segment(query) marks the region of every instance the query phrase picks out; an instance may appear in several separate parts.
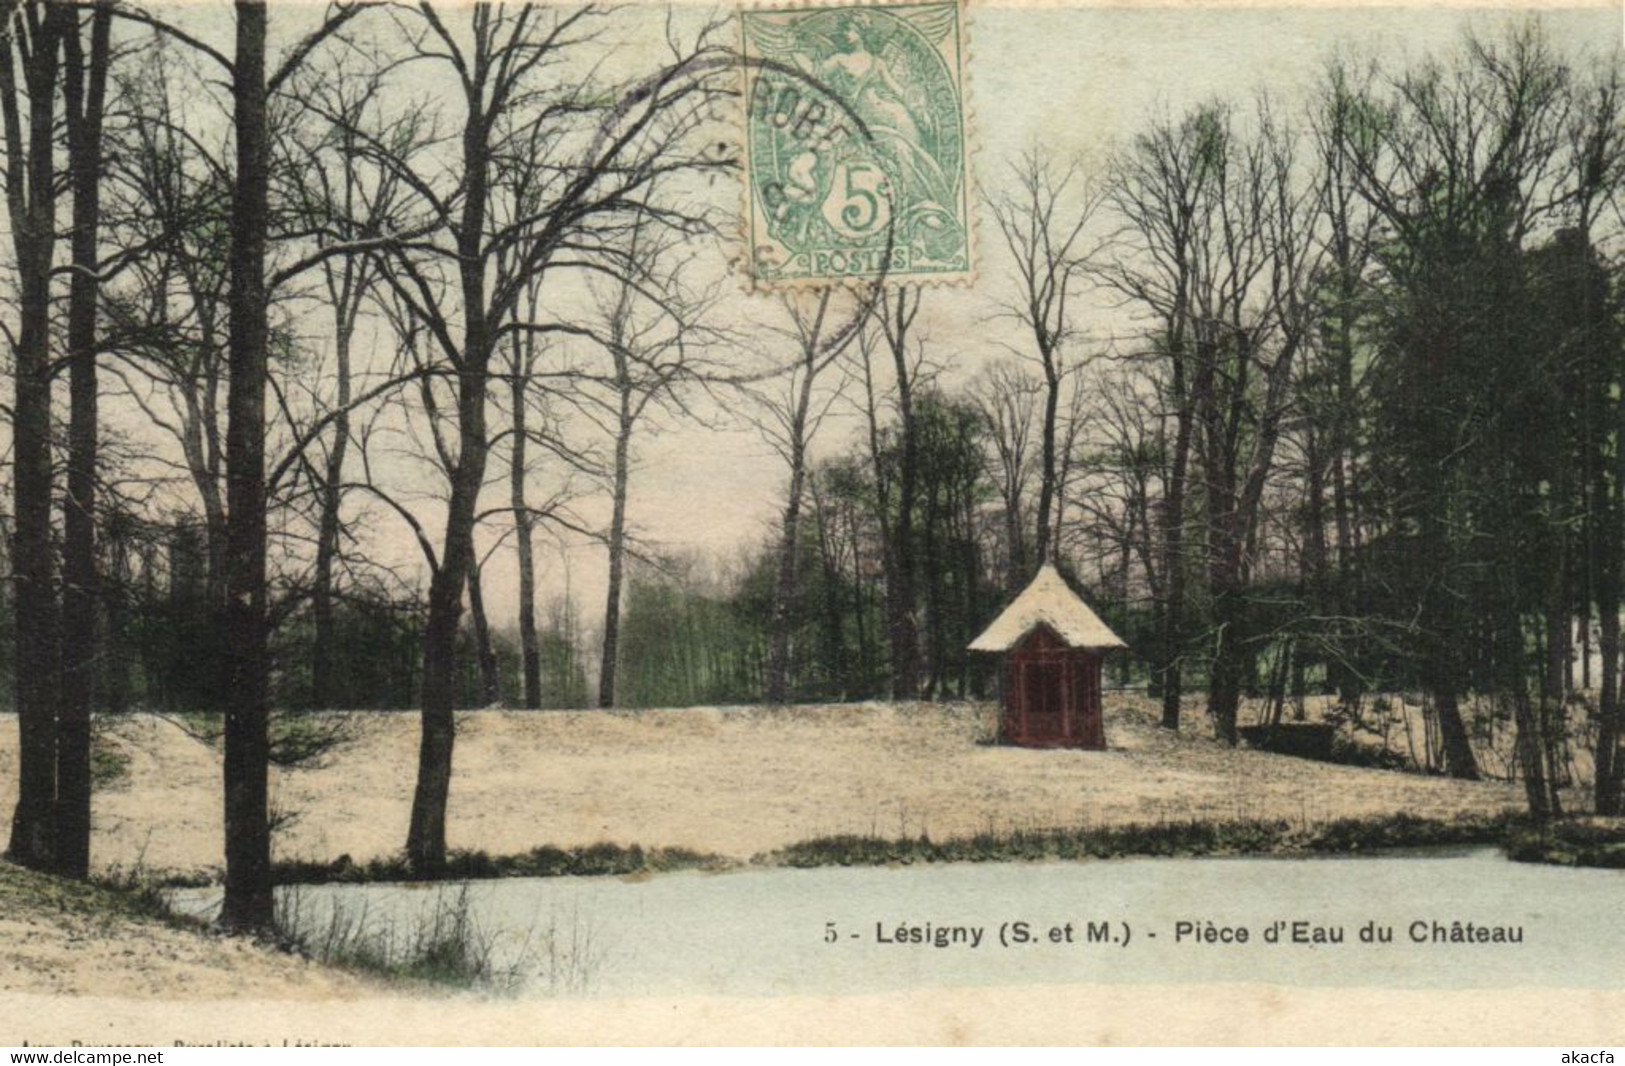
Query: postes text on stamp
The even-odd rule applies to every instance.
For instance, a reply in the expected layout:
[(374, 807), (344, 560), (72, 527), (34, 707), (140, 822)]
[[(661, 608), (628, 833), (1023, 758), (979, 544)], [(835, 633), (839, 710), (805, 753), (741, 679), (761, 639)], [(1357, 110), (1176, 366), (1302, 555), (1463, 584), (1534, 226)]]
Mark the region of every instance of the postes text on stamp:
[(746, 10), (742, 15), (746, 160), (746, 267), (753, 283), (768, 287), (884, 278), (888, 282), (954, 281), (970, 276), (972, 261), (962, 15), (957, 2)]

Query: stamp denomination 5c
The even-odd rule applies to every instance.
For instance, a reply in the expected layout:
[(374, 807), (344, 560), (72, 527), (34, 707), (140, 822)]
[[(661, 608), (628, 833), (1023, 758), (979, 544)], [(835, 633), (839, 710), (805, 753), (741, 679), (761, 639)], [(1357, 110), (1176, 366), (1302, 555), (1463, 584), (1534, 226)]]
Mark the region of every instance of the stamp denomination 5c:
[(743, 12), (747, 269), (754, 283), (767, 286), (883, 278), (889, 282), (951, 281), (969, 277), (972, 265), (962, 13), (956, 2), (900, 5), (807, 7)]

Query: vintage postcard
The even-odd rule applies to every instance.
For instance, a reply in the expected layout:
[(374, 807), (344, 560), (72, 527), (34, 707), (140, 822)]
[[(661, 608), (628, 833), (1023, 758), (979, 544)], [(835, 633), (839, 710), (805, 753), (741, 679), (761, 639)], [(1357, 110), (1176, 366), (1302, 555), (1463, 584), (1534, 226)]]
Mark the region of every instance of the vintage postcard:
[(1625, 13), (1617, 4), (918, 2), (343, 4), (12, 0), (0, 6), (1, 259), (0, 548), (0, 1045), (849, 1044), (1619, 1044), (1625, 1040), (1625, 661)]

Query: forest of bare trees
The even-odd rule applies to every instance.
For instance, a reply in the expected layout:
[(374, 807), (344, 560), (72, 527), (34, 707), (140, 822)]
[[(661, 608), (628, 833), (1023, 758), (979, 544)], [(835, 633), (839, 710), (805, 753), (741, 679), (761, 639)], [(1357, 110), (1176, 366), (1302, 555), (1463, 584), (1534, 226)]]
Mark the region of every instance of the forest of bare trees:
[[(1448, 53), (1402, 61), (1328, 59), (1313, 87), (1147, 113), (1131, 135), (1077, 159), (1049, 147), (978, 163), (984, 241), (974, 289), (887, 285), (745, 295), (728, 275), (738, 202), (728, 16), (520, 4), (274, 6), (239, 0), (229, 21), (112, 0), (0, 2), (0, 94), (7, 218), (6, 586), (0, 659), (20, 736), (20, 784), (7, 853), (16, 862), (81, 878), (89, 871), (94, 723), (136, 709), (215, 721), (224, 747), (226, 926), (252, 932), (272, 925), (270, 765), (311, 744), (328, 709), (417, 709), (422, 733), (404, 852), (418, 877), (443, 870), (459, 708), (500, 703), (522, 709), (987, 698), (995, 678), (965, 644), (1044, 561), (1058, 565), (1129, 644), (1110, 676), (1160, 702), (1162, 723), (1236, 743), (1241, 725), (1317, 705), (1361, 728), (1410, 700), (1428, 725), (1414, 769), (1517, 777), (1541, 817), (1577, 803), (1614, 815), (1621, 805), (1621, 565), (1625, 560), (1625, 107), (1619, 70), (1559, 50), (1536, 19), (1465, 33)], [(719, 431), (755, 436), (779, 486), (762, 529), (736, 531), (732, 548), (670, 550), (639, 518), (640, 464), (661, 449)], [(559, 559), (584, 546), (608, 577), (578, 598)], [(1495, 735), (1515, 737), (1515, 763), (1486, 767), (1479, 753)]]

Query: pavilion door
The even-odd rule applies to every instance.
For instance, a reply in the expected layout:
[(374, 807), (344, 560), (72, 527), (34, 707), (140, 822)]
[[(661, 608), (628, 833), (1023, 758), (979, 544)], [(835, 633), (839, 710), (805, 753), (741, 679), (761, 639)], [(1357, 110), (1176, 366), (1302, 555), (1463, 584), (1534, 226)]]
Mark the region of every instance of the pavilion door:
[(1061, 739), (1066, 734), (1066, 691), (1063, 662), (1039, 660), (1022, 664), (1022, 690), (1025, 733), (1029, 739)]

